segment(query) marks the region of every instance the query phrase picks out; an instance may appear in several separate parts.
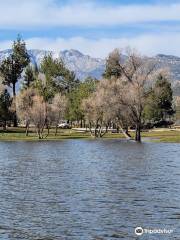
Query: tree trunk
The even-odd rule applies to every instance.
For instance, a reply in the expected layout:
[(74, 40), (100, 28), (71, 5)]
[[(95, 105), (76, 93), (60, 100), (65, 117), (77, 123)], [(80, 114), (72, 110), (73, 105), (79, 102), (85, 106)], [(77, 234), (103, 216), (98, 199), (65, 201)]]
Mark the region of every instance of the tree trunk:
[(99, 132), (99, 127), (100, 126), (96, 125), (94, 135), (97, 139), (98, 138)]
[(125, 131), (124, 130), (120, 125), (120, 127), (121, 131), (124, 135), (126, 139), (131, 140), (131, 135)]
[(93, 132), (91, 123), (89, 123), (89, 128), (91, 136), (92, 137), (96, 138), (94, 137), (96, 137), (95, 134), (95, 130), (94, 128), (94, 132)]
[(6, 131), (6, 121), (5, 119), (3, 126), (3, 130)]
[(56, 137), (57, 135), (58, 129), (58, 125), (56, 125), (55, 134)]
[(136, 128), (135, 137), (135, 141), (140, 142), (141, 142), (141, 126), (140, 125), (142, 124), (138, 123), (137, 122)]
[(41, 139), (41, 135), (40, 130), (39, 128), (37, 132), (38, 134), (38, 139)]
[(120, 129), (118, 125), (116, 128), (117, 133), (121, 132), (120, 131)]
[(29, 134), (29, 123), (27, 121), (26, 126), (26, 136), (30, 135)]
[[(50, 131), (50, 127), (47, 123), (46, 127), (48, 131), (47, 135), (45, 137), (46, 139), (49, 135)], [(43, 133), (43, 132), (42, 131), (42, 133)]]
[(37, 124), (36, 129), (37, 135), (39, 140), (43, 138), (42, 135), (42, 130), (40, 124)]
[(101, 137), (103, 137), (107, 132), (108, 134), (108, 129), (109, 125), (106, 125), (106, 128), (104, 132), (101, 132)]
[(14, 111), (13, 124), (14, 127), (17, 127), (18, 125), (17, 120), (16, 107), (16, 87), (14, 82), (13, 85), (13, 93), (14, 107), (15, 108)]

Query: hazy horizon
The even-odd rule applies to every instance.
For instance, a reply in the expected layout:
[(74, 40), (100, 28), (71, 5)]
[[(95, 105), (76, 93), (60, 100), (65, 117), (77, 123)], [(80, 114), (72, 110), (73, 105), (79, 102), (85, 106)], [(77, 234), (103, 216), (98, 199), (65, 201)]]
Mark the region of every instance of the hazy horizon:
[(12, 42), (19, 34), (23, 37), (27, 44), (27, 49), (39, 49), (55, 51), (62, 51), (68, 49), (75, 49), (85, 54), (95, 57), (105, 58), (114, 48), (122, 48), (129, 46), (136, 49), (144, 55), (153, 56), (159, 54), (163, 54), (180, 56), (180, 29), (179, 25), (180, 21), (180, 1), (144, 0), (129, 0), (125, 1), (109, 0), (89, 0), (85, 1), (69, 0), (33, 0), (29, 1), (25, 0), (10, 0), (4, 1), (0, 0), (1, 5), (0, 24), (0, 50), (10, 48)]

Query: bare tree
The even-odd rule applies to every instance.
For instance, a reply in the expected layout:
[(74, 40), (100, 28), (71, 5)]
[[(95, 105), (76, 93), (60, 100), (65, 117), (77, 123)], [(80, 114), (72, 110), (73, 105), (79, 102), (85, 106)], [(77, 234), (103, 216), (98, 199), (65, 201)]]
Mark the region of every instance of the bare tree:
[(128, 127), (130, 124), (129, 114), (126, 106), (122, 103), (122, 99), (124, 94), (124, 83), (121, 78), (111, 78), (111, 81), (106, 81), (107, 95), (106, 97), (108, 101), (108, 105), (107, 105), (106, 109), (109, 109), (109, 115), (111, 116), (111, 120), (114, 126), (115, 123), (116, 128), (121, 130), (125, 137), (129, 139), (131, 138), (130, 134), (128, 132)]
[(111, 114), (108, 102), (108, 86), (106, 83), (106, 79), (100, 82), (97, 88), (96, 92), (93, 93), (89, 98), (84, 100), (82, 105), (85, 115), (86, 120), (88, 123), (91, 135), (95, 137), (102, 137), (107, 131), (111, 121)]
[(142, 113), (143, 113), (147, 95), (150, 88), (152, 84), (152, 80), (156, 70), (155, 66), (156, 66), (155, 62), (146, 61), (148, 60), (144, 57), (140, 56), (140, 55), (133, 51), (129, 50), (127, 56), (128, 54), (127, 60), (123, 63), (120, 62), (120, 65), (122, 73), (122, 78), (121, 78), (124, 83), (123, 91), (120, 98), (120, 102), (127, 110), (127, 114), (128, 118), (132, 123), (135, 127), (136, 131), (135, 132), (135, 140), (140, 142), (141, 140)]
[[(126, 56), (126, 58), (119, 52), (115, 51), (113, 54), (115, 63), (116, 70), (118, 70), (119, 74), (111, 75), (111, 78), (101, 80), (97, 88), (96, 92), (91, 95), (89, 99), (85, 100), (83, 104), (85, 115), (89, 123), (89, 127), (92, 134), (96, 136), (102, 136), (101, 131), (104, 127), (108, 127), (111, 122), (116, 123), (121, 129), (126, 136), (126, 137), (130, 138), (130, 135), (128, 133), (128, 126), (135, 126), (135, 141), (141, 141), (141, 137), (142, 115), (146, 101), (147, 94), (152, 84), (152, 80), (155, 72), (155, 63), (149, 61), (134, 51), (128, 49)], [(119, 63), (117, 60), (119, 57)], [(92, 127), (94, 130), (92, 133)]]
[(58, 127), (58, 123), (59, 125), (60, 120), (64, 119), (67, 107), (67, 100), (65, 96), (60, 94), (59, 92), (58, 95), (57, 93), (53, 99), (52, 104), (51, 118), (53, 123), (55, 124), (56, 128), (55, 135), (57, 135)]
[[(29, 126), (31, 122), (34, 126), (35, 126), (37, 134), (39, 138), (40, 139), (45, 138), (49, 135), (50, 127), (53, 125), (57, 126), (56, 127), (56, 133), (54, 134), (57, 134), (57, 130), (59, 121), (63, 119), (64, 119), (65, 114), (67, 105), (67, 101), (66, 97), (61, 95), (62, 94), (56, 94), (51, 103), (49, 103), (45, 102), (43, 97), (39, 95), (38, 91), (32, 88), (28, 88), (28, 89), (22, 91), (17, 97), (17, 110), (18, 118), (23, 121), (25, 121), (26, 129), (26, 136), (28, 136)], [(44, 128), (47, 127), (48, 131), (46, 135), (43, 136)]]
[(33, 105), (33, 101), (34, 97), (37, 93), (36, 92), (33, 88), (29, 88), (25, 90), (24, 90), (17, 96), (16, 101), (17, 115), (20, 120), (25, 121), (26, 131), (26, 136), (28, 136), (29, 131), (29, 127), (31, 119), (31, 109)]
[(41, 139), (43, 138), (43, 132), (46, 124), (47, 114), (46, 103), (44, 101), (43, 97), (37, 95), (33, 97), (33, 104), (30, 110), (30, 113), (31, 119), (35, 126), (37, 134), (40, 140)]

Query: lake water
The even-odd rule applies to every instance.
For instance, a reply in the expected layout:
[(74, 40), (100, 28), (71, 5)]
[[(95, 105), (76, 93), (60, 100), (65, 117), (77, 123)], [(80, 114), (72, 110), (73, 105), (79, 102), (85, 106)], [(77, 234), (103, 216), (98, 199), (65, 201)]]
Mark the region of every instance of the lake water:
[[(116, 140), (65, 140), (67, 141), (41, 142), (0, 142), (0, 240), (17, 240), (21, 239), (36, 240), (86, 240), (143, 239), (158, 240), (180, 239), (180, 144), (150, 143), (139, 143)], [(172, 234), (144, 234), (138, 238), (133, 231), (138, 226), (148, 229), (164, 228), (173, 230)]]

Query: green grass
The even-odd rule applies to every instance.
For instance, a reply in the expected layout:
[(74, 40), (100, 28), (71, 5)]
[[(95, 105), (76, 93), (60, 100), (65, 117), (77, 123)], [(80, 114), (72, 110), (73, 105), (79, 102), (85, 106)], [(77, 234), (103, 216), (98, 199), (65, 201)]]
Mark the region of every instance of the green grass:
[(154, 131), (146, 132), (142, 133), (142, 137), (148, 137), (152, 138), (152, 141), (159, 142), (165, 142), (180, 143), (180, 131), (174, 130), (164, 130), (162, 131)]
[[(5, 140), (9, 141), (14, 140), (23, 140), (30, 141), (39, 140), (35, 132), (36, 131), (31, 130), (29, 133), (29, 136), (25, 136), (25, 129), (20, 127), (18, 128), (8, 128), (7, 131), (4, 131), (0, 130), (0, 140)], [(81, 133), (74, 131), (70, 129), (59, 129), (58, 132), (57, 136), (55, 136), (55, 129), (51, 129), (50, 132), (50, 133), (47, 138), (40, 139), (43, 140), (52, 140), (71, 139), (92, 139), (90, 133), (84, 133), (86, 132)], [(109, 134), (109, 133), (105, 135), (104, 138), (121, 138), (124, 136), (121, 134)], [(47, 130), (44, 131), (44, 136), (47, 134)]]
[[(20, 127), (16, 128), (10, 128), (9, 127), (7, 131), (4, 131), (0, 130), (0, 141), (39, 141), (39, 140), (35, 132), (36, 131), (31, 130), (29, 134), (29, 136), (25, 136), (25, 129)], [(159, 142), (173, 142), (180, 143), (180, 131), (172, 130), (165, 130), (167, 129), (160, 131), (156, 131), (142, 132), (142, 137), (147, 138), (145, 137), (151, 138), (148, 140)], [(51, 129), (50, 132), (49, 136), (47, 138), (41, 139), (42, 141), (53, 140), (74, 139), (93, 139), (90, 135), (90, 133), (82, 133), (76, 132), (72, 130), (65, 130), (59, 129), (58, 132), (57, 136), (55, 136), (55, 129)], [(124, 138), (124, 134), (106, 133), (103, 138), (106, 139), (117, 139)], [(131, 133), (132, 137), (134, 137), (134, 133), (132, 131)], [(45, 130), (44, 135), (46, 135), (47, 131), (48, 130)]]

